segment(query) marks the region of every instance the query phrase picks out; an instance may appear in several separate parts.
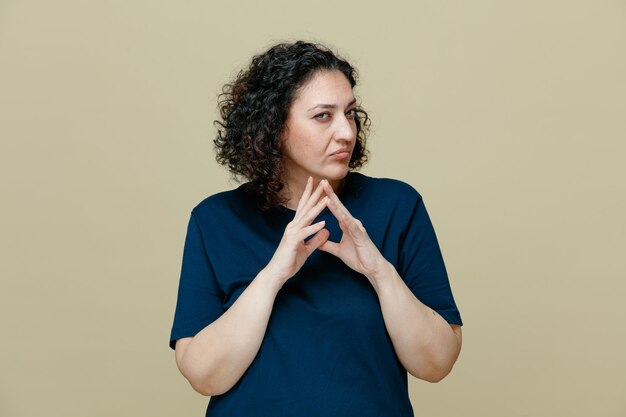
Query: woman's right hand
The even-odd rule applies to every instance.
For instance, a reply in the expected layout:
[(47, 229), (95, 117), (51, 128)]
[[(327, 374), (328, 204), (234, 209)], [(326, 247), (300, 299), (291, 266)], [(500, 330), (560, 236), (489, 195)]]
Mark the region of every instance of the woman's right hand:
[[(326, 242), (329, 236), (329, 231), (324, 228), (326, 222), (322, 221), (311, 225), (312, 221), (317, 217), (326, 206), (328, 197), (320, 198), (324, 190), (324, 183), (327, 181), (322, 179), (313, 193), (313, 180), (310, 176), (298, 204), (294, 218), (286, 227), (280, 242), (272, 258), (264, 269), (279, 280), (282, 285), (298, 272), (311, 253)], [(316, 234), (306, 242), (303, 241), (312, 234)]]

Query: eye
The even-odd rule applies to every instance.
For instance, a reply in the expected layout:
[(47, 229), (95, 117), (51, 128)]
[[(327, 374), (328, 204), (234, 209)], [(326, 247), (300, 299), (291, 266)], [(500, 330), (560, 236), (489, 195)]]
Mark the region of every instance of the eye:
[(350, 110), (346, 113), (346, 116), (349, 118), (355, 118), (356, 116), (357, 110), (358, 109), (354, 108)]
[(324, 113), (320, 113), (314, 116), (317, 119), (321, 120), (328, 119), (330, 117), (330, 113), (326, 112), (322, 112)]

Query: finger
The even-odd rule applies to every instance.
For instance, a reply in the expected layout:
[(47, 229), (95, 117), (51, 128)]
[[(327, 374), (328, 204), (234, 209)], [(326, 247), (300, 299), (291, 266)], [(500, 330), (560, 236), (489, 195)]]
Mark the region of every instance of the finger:
[(338, 243), (327, 240), (321, 245), (320, 245), (318, 249), (329, 253), (335, 256), (339, 257), (339, 245)]
[[(349, 234), (350, 236), (350, 232), (347, 224), (346, 221), (345, 215), (339, 215), (338, 213), (334, 212), (333, 213), (333, 209), (330, 209), (333, 214), (334, 214), (338, 221), (339, 226), (342, 231), (345, 234)], [(330, 208), (331, 202), (329, 202), (328, 206)]]
[(348, 218), (348, 216), (344, 214), (341, 221), (346, 227), (351, 236), (355, 239), (361, 239), (365, 233), (365, 231), (361, 223), (358, 219), (352, 218)]
[(349, 236), (354, 243), (358, 246), (364, 245), (369, 238), (362, 224), (358, 219), (354, 218), (350, 218), (345, 214), (338, 218), (338, 223), (340, 228), (345, 236)]
[(307, 256), (308, 257), (313, 251), (317, 249), (322, 245), (326, 243), (328, 239), (330, 234), (327, 229), (322, 229), (317, 232), (305, 245)]
[(327, 196), (324, 196), (317, 204), (310, 209), (307, 213), (302, 215), (301, 220), (304, 224), (310, 224), (323, 210), (327, 206), (328, 198)]
[(296, 209), (296, 212), (303, 206), (310, 196), (312, 189), (313, 180), (311, 176), (309, 176), (307, 180), (305, 188), (299, 200), (298, 205)]
[(313, 193), (303, 205), (299, 211), (297, 211), (294, 217), (295, 219), (300, 220), (304, 214), (308, 213), (311, 207), (318, 203), (321, 196), (324, 190), (324, 185), (325, 181), (322, 179)]
[(330, 200), (328, 206), (331, 211), (336, 218), (340, 220), (345, 213), (349, 218), (353, 218), (349, 212), (345, 207), (336, 194), (332, 188), (328, 182), (324, 189)]
[(339, 226), (344, 233), (349, 233), (348, 221), (350, 220), (351, 216), (338, 207), (331, 197), (327, 197), (329, 198), (327, 205), (329, 209), (334, 216), (338, 221)]
[(300, 240), (304, 240), (305, 239), (311, 235), (317, 232), (325, 226), (325, 221), (323, 220), (321, 221), (316, 223), (312, 225), (305, 227), (299, 231), (298, 235), (298, 239)]

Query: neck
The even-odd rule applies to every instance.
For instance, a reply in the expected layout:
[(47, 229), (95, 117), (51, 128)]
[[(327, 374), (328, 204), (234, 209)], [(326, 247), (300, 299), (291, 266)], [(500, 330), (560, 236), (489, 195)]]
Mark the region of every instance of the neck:
[[(296, 210), (299, 201), (305, 189), (308, 178), (288, 178), (284, 180), (285, 187), (281, 193), (288, 199), (282, 204), (289, 209)], [(338, 195), (339, 195), (345, 183), (345, 176), (344, 178), (335, 180), (328, 180), (334, 191)], [(316, 189), (320, 181), (325, 178), (319, 177), (313, 177), (313, 191)]]

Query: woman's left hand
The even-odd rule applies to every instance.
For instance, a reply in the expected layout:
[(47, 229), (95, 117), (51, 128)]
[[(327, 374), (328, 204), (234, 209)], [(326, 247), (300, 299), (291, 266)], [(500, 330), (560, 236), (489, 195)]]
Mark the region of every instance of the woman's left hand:
[(361, 222), (352, 216), (341, 202), (328, 182), (325, 180), (324, 191), (329, 196), (327, 205), (332, 214), (336, 217), (343, 234), (340, 243), (326, 241), (319, 249), (332, 254), (339, 258), (347, 265), (354, 270), (366, 276), (370, 281), (376, 277), (383, 269), (387, 262), (378, 249), (371, 240)]

